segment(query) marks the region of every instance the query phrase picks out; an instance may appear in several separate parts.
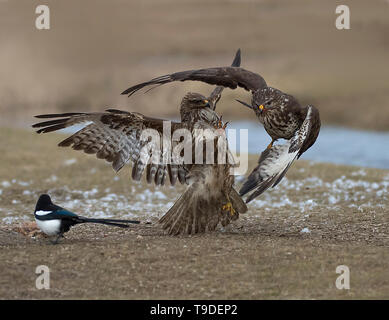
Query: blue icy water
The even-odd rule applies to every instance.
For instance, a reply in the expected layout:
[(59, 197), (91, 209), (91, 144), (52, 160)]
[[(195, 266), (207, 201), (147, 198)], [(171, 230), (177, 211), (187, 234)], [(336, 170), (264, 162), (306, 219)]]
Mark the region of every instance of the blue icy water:
[[(389, 132), (374, 132), (326, 126), (322, 127), (318, 138), (315, 144), (307, 151), (302, 155), (301, 159), (340, 164), (389, 169)], [(262, 125), (256, 121), (233, 121), (228, 124), (228, 129), (237, 129), (236, 144), (239, 152), (240, 148), (239, 139), (240, 141), (239, 129), (248, 129), (248, 152), (254, 154), (260, 154), (266, 147), (270, 143), (271, 139), (264, 129)], [(69, 134), (81, 129), (84, 125), (79, 126), (74, 126), (60, 131)], [(234, 150), (229, 140), (230, 147)], [(281, 139), (279, 143), (284, 143)]]
[[(302, 155), (301, 159), (312, 160), (319, 162), (327, 162), (339, 164), (353, 165), (378, 168), (389, 168), (389, 133), (381, 132), (373, 132), (333, 127), (322, 127), (318, 138), (315, 144), (307, 151)], [(262, 126), (256, 122), (244, 121), (245, 122), (234, 121), (229, 124), (228, 128), (233, 129), (237, 129), (237, 146), (239, 151), (239, 129), (248, 129), (248, 149), (249, 153), (259, 153), (264, 150), (271, 140), (271, 139)], [(283, 143), (281, 139), (280, 143)]]

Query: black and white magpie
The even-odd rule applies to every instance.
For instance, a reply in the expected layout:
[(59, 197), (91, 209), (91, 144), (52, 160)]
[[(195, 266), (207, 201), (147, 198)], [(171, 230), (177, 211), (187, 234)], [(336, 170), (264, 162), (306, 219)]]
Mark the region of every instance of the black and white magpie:
[(128, 223), (139, 224), (139, 221), (129, 220), (105, 219), (96, 219), (83, 217), (78, 215), (52, 203), (50, 196), (46, 194), (42, 194), (39, 198), (35, 210), (34, 215), (37, 225), (43, 233), (49, 236), (56, 236), (55, 241), (51, 241), (55, 244), (58, 243), (59, 238), (63, 236), (63, 233), (68, 232), (71, 226), (82, 223), (98, 223), (120, 227), (124, 228), (128, 228)]

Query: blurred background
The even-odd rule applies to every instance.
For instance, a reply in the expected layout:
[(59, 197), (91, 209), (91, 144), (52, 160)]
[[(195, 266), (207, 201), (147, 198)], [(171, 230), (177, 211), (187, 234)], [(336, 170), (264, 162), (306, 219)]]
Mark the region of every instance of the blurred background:
[[(216, 0), (212, 1), (186, 0), (102, 0), (64, 1), (0, 0), (0, 109), (2, 126), (27, 126), (33, 122), (32, 115), (46, 112), (99, 111), (109, 107), (121, 108), (155, 116), (177, 118), (180, 99), (189, 89), (206, 94), (212, 90), (211, 86), (193, 82), (166, 85), (146, 94), (138, 93), (130, 99), (119, 94), (131, 85), (163, 74), (195, 68), (229, 65), (237, 48), (242, 48), (242, 66), (263, 75), (268, 84), (296, 96), (303, 104), (311, 103), (319, 108), (324, 125), (333, 125), (353, 128), (383, 131), (389, 129), (389, 74), (388, 61), (389, 39), (389, 1), (346, 1)], [(253, 114), (233, 100), (250, 97), (243, 89), (233, 90), (227, 89), (218, 108), (226, 119), (249, 119)], [(35, 9), (40, 3), (50, 7), (51, 30), (37, 30), (35, 26)], [(335, 9), (338, 4), (349, 5), (351, 13), (351, 30), (337, 30)]]

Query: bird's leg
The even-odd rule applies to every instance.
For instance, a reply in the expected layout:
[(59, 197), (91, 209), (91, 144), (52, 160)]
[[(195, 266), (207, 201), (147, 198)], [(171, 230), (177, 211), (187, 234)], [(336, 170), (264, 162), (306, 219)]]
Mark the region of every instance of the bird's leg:
[(64, 236), (63, 235), (62, 233), (59, 233), (56, 237), (54, 241), (50, 239), (50, 241), (53, 245), (58, 244), (60, 238)]
[(273, 144), (277, 139), (272, 138), (272, 139), (271, 143), (267, 146), (267, 149), (271, 149), (273, 145)]
[(221, 129), (225, 130), (229, 122), (227, 120), (227, 122), (223, 124), (222, 118), (222, 114), (219, 119), (214, 126), (216, 130), (217, 129)]

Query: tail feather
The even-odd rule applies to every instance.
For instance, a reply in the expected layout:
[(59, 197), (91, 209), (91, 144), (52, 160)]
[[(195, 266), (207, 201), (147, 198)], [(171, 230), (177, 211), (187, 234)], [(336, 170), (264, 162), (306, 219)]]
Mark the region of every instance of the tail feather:
[(229, 194), (234, 210), (240, 213), (245, 213), (249, 210), (248, 209), (246, 204), (238, 193), (234, 188), (232, 188), (230, 194)]
[(111, 219), (108, 218), (104, 219), (97, 219), (101, 221), (112, 222), (119, 223), (136, 224), (140, 224), (140, 221), (136, 220), (132, 220), (118, 219)]
[(37, 115), (34, 117), (39, 118), (56, 118), (65, 117), (69, 117), (77, 115), (84, 115), (87, 113), (74, 112), (76, 113), (70, 113), (52, 114), (47, 114)]
[(167, 229), (169, 234), (174, 235), (185, 232), (189, 233), (187, 234), (195, 233), (192, 227), (194, 221), (193, 220), (194, 217), (191, 217), (191, 213), (192, 209), (191, 206), (194, 188), (192, 184), (186, 190), (169, 210), (159, 221), (163, 226), (164, 229)]
[(96, 219), (92, 218), (78, 217), (82, 223), (96, 223), (108, 225), (115, 226), (123, 228), (127, 228), (130, 226), (127, 224), (139, 224), (140, 222), (141, 221), (129, 220), (107, 219)]
[(199, 192), (199, 183), (192, 183), (163, 217), (159, 221), (163, 227), (170, 235), (203, 233), (202, 232), (215, 230), (219, 222), (224, 226), (228, 225), (232, 221), (238, 219), (240, 213), (245, 213), (247, 210), (247, 206), (236, 191), (232, 188), (229, 197), (235, 212), (232, 216), (229, 211), (222, 210), (222, 205), (227, 203), (227, 197), (215, 199), (210, 198), (208, 193)]
[[(186, 229), (192, 231), (190, 219), (187, 218), (191, 216), (190, 197), (189, 199), (188, 195), (186, 191), (167, 213), (169, 218), (165, 220), (164, 225), (164, 229), (168, 229), (168, 233), (172, 235), (176, 235), (183, 232)], [(162, 218), (160, 222), (163, 222)]]

